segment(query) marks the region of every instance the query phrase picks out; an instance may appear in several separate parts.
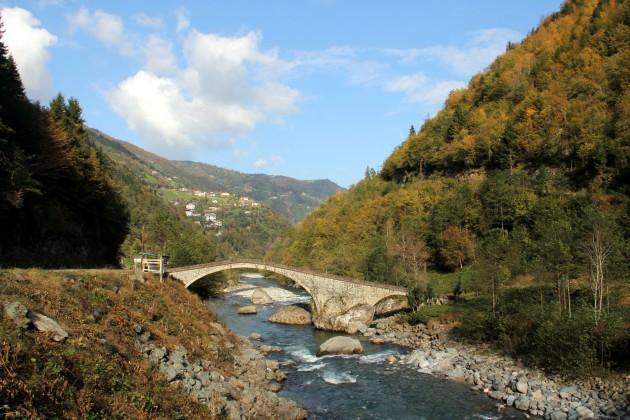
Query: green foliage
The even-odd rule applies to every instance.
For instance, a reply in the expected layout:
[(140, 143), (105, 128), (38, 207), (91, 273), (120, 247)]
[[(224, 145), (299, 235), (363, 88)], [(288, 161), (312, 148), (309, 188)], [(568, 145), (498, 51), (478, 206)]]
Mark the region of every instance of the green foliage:
[(60, 95), (52, 101), (49, 110), (30, 102), (26, 97), (14, 63), (0, 39), (0, 222), (3, 231), (0, 237), (0, 266), (44, 266), (48, 267), (71, 266), (117, 265), (119, 247), (125, 236), (128, 219), (127, 211), (106, 170), (110, 162), (91, 147), (84, 129), (81, 109), (76, 99), (66, 100)]

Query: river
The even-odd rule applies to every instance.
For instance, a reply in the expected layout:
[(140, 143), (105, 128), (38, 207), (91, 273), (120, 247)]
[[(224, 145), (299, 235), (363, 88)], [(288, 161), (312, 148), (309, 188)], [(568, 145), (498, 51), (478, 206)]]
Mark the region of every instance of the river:
[[(313, 419), (483, 419), (524, 418), (522, 414), (512, 409), (498, 414), (494, 401), (469, 389), (466, 385), (418, 372), (403, 365), (386, 363), (385, 359), (390, 353), (398, 357), (410, 350), (394, 345), (374, 345), (359, 336), (364, 349), (363, 355), (315, 357), (320, 344), (337, 333), (317, 330), (311, 326), (296, 326), (270, 323), (266, 320), (282, 305), (309, 301), (309, 296), (305, 292), (287, 288), (268, 278), (247, 275), (241, 277), (242, 289), (227, 293), (223, 297), (209, 299), (208, 304), (225, 324), (237, 334), (247, 336), (255, 332), (261, 334), (265, 344), (282, 347), (283, 353), (271, 353), (267, 356), (287, 365), (288, 378), (284, 383), (279, 395), (294, 400), (307, 409)], [(254, 315), (238, 315), (237, 311), (240, 306), (251, 304), (247, 296), (254, 287), (272, 288), (279, 296), (280, 301), (270, 305), (258, 305), (258, 313)]]

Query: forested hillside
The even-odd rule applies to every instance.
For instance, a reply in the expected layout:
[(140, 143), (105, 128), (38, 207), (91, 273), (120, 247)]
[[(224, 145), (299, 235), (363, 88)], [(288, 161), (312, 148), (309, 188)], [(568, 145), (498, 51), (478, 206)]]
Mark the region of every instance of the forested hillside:
[(204, 191), (223, 191), (239, 195), (251, 197), (258, 201), (267, 205), (292, 223), (302, 220), (304, 216), (335, 192), (342, 188), (330, 180), (299, 180), (284, 176), (277, 176), (262, 174), (247, 174), (199, 162), (169, 160), (127, 142), (113, 138), (93, 129), (88, 129), (91, 139), (108, 152), (133, 160), (145, 170), (149, 169), (166, 178), (171, 178), (180, 187)]
[[(88, 128), (90, 143), (112, 162), (111, 171), (118, 187), (131, 212), (130, 231), (122, 247), (125, 264), (129, 264), (129, 258), (142, 250), (169, 255), (171, 266), (190, 264), (237, 257), (261, 258), (271, 243), (289, 227), (288, 222), (266, 205), (258, 205), (253, 208), (240, 202), (238, 197), (232, 195), (227, 199), (215, 193), (216, 197), (196, 196), (189, 187), (191, 183), (183, 172), (176, 170), (173, 162), (128, 143), (113, 138), (97, 130)], [(186, 217), (185, 204), (196, 205), (195, 217)], [(203, 213), (216, 218), (212, 221), (221, 222), (220, 227), (209, 224)]]
[(89, 146), (78, 102), (57, 97), (48, 109), (27, 100), (15, 63), (0, 40), (0, 266), (70, 266), (117, 265), (119, 244), (124, 240), (127, 230), (128, 212), (108, 173), (106, 160)]
[[(548, 17), (520, 43), (507, 45), (506, 52), (461, 90), (452, 92), (441, 112), (425, 121), (418, 133), (412, 130), (408, 139), (387, 158), (380, 173), (369, 175), (346, 193), (334, 195), (279, 242), (270, 257), (282, 262), (369, 280), (407, 285), (421, 302), (437, 293), (466, 297), (466, 304), (449, 307), (464, 318), (460, 330), (468, 339), (496, 342), (502, 349), (553, 370), (575, 371), (596, 366), (620, 366), (628, 360), (630, 313), (630, 171), (630, 2), (609, 0), (568, 0), (560, 11)], [(414, 319), (427, 320), (421, 312)]]

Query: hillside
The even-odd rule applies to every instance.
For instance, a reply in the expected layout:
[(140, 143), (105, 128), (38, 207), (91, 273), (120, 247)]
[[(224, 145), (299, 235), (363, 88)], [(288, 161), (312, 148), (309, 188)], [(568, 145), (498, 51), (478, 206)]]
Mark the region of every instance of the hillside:
[(110, 137), (94, 129), (89, 129), (90, 138), (110, 155), (121, 157), (134, 162), (136, 168), (164, 189), (177, 189), (183, 187), (193, 190), (212, 192), (226, 192), (242, 196), (247, 196), (268, 205), (276, 212), (292, 223), (299, 221), (314, 208), (341, 188), (330, 180), (301, 181), (289, 177), (260, 174), (246, 174), (203, 163), (184, 161), (175, 161), (166, 159), (127, 142)]
[[(305, 418), (305, 413), (291, 402), (277, 396), (278, 383), (270, 379), (282, 380), (287, 376), (278, 370), (278, 363), (267, 360), (246, 341), (229, 331), (201, 299), (176, 282), (162, 283), (152, 275), (139, 282), (129, 272), (98, 270), (56, 272), (30, 269), (0, 271), (2, 317), (0, 323), (0, 415), (9, 418), (225, 418), (269, 418), (280, 416), (284, 418)], [(36, 329), (30, 320), (35, 312), (49, 317), (66, 332), (67, 338)], [(17, 311), (20, 306), (28, 313)]]
[(171, 266), (190, 264), (235, 257), (245, 257), (258, 258), (264, 255), (269, 245), (288, 228), (288, 222), (269, 207), (247, 197), (225, 192), (203, 192), (185, 187), (188, 183), (178, 175), (168, 176), (164, 172), (176, 171), (168, 161), (127, 143), (121, 142), (89, 128), (90, 141), (111, 163), (110, 168), (118, 188), (131, 213), (130, 230), (122, 247), (125, 265), (129, 265), (129, 257), (141, 251), (143, 241), (145, 250), (169, 255)]
[(78, 102), (71, 98), (68, 102), (60, 95), (52, 101), (48, 109), (28, 100), (14, 61), (1, 41), (2, 29), (0, 21), (0, 230), (0, 266), (39, 266), (43, 267), (109, 265), (117, 265), (119, 246), (126, 236), (129, 214), (107, 170), (107, 160), (90, 147), (83, 125), (82, 112)]
[(459, 331), (466, 339), (496, 343), (502, 350), (549, 369), (576, 372), (601, 366), (627, 367), (630, 317), (630, 200), (628, 187), (630, 155), (630, 2), (619, 1), (578, 0), (566, 2), (558, 12), (544, 19), (521, 43), (508, 45), (505, 53), (469, 83), (468, 87), (451, 93), (443, 109), (427, 121), (385, 160), (380, 174), (367, 177), (345, 193), (335, 195), (291, 230), (269, 256), (277, 261), (360, 278), (409, 286), (419, 306), (436, 295), (464, 296), (467, 304), (440, 311), (422, 309), (411, 318), (417, 322), (452, 311), (463, 321)]

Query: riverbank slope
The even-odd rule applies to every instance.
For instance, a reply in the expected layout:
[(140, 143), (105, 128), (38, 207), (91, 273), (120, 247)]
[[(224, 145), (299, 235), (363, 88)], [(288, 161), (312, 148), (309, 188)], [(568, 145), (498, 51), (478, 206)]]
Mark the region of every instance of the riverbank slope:
[[(198, 297), (176, 282), (162, 283), (151, 277), (138, 282), (130, 272), (117, 270), (81, 271), (47, 271), (33, 270), (0, 270), (0, 304), (4, 313), (0, 318), (0, 375), (0, 416), (59, 417), (189, 418), (241, 418), (304, 418), (306, 413), (292, 402), (275, 395), (286, 375), (278, 369), (277, 363), (265, 359), (245, 341), (228, 330)], [(39, 331), (52, 326), (62, 328), (67, 334)], [(41, 324), (42, 315), (54, 321)]]

